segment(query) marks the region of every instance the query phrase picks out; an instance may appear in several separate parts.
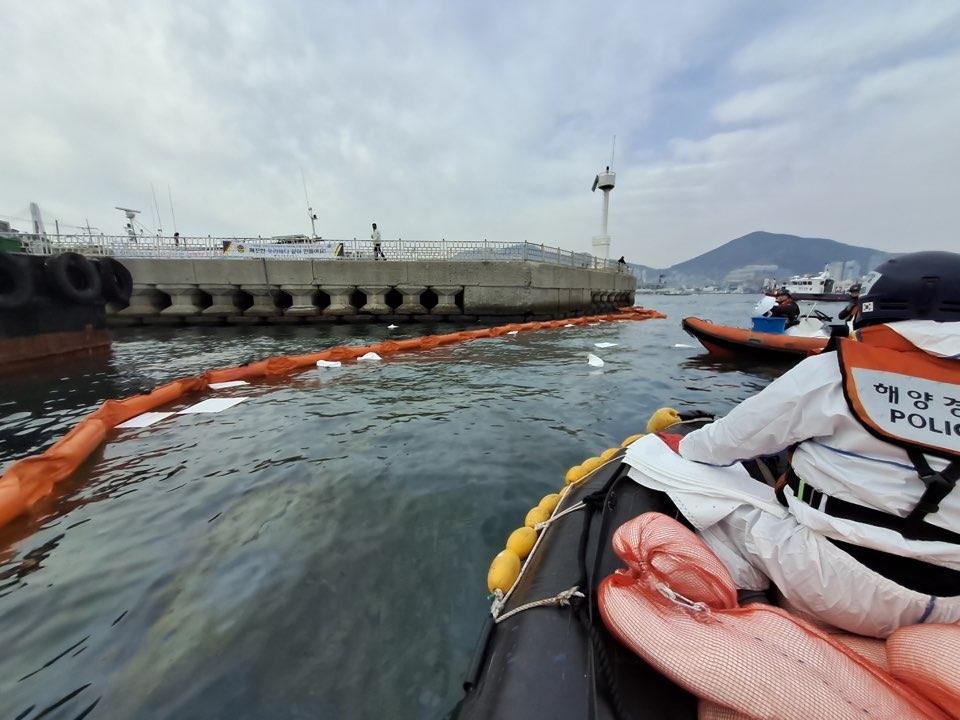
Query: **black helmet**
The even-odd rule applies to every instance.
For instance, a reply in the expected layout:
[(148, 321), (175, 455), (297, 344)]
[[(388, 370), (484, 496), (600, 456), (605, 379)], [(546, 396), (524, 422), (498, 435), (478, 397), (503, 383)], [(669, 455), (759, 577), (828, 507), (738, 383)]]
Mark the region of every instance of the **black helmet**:
[(853, 284), (849, 287), (848, 294), (860, 293), (862, 289), (862, 284), (858, 282)]
[(906, 254), (890, 259), (876, 268), (872, 282), (860, 297), (860, 310), (854, 322), (855, 329), (876, 324), (915, 319), (932, 320), (945, 322), (960, 321), (960, 254), (941, 251), (927, 251)]

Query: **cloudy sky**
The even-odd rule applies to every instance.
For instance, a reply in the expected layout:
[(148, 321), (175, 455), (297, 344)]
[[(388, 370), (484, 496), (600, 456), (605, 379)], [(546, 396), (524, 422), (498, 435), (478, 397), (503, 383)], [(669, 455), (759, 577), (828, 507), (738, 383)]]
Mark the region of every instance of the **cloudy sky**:
[(601, 197), (589, 191), (594, 174), (609, 162), (615, 134), (617, 185), (611, 196), (611, 254), (658, 267), (681, 261), (755, 229), (822, 237), (889, 250), (960, 249), (960, 6), (955, 2), (629, 2), (347, 2), (302, 0), (182, 2), (0, 0), (4, 39), (0, 60), (4, 109), (0, 114), (0, 216), (23, 218), (30, 200), (39, 202), (48, 224), (92, 225), (108, 233), (120, 232), (123, 220), (115, 205), (140, 208), (145, 227), (153, 229), (151, 183), (155, 186), (165, 230), (171, 231), (168, 184), (180, 234), (269, 235), (310, 232), (299, 168), (304, 172), (320, 235), (330, 238), (367, 237), (371, 220), (380, 223), (385, 238), (526, 240), (585, 250), (599, 230)]

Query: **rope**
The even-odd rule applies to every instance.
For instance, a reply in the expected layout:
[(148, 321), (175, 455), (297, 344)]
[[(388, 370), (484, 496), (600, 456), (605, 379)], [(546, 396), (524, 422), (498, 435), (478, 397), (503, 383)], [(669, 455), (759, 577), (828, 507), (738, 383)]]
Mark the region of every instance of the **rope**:
[(534, 530), (539, 531), (548, 527), (555, 521), (571, 513), (582, 509), (586, 507), (586, 505), (582, 500), (561, 512), (554, 515), (545, 521), (535, 524)]
[[(494, 621), (498, 624), (504, 620), (519, 613), (532, 608), (546, 606), (552, 606), (565, 607), (570, 606), (572, 598), (576, 597), (583, 598), (584, 594), (579, 591), (579, 586), (575, 586), (563, 591), (552, 597), (530, 602), (516, 608), (502, 615), (498, 615), (499, 607), (496, 613), (492, 610)], [(494, 600), (494, 605), (497, 605), (498, 600)]]
[[(509, 590), (504, 594), (499, 590), (495, 591), (494, 596), (495, 598), (491, 607), (491, 614), (495, 618), (512, 594), (515, 589), (520, 585), (520, 582), (530, 564), (530, 560), (536, 553), (546, 534), (545, 532), (540, 532), (534, 545), (525, 561), (522, 563), (520, 573)], [(561, 496), (558, 504), (564, 500), (571, 491), (571, 486), (565, 486), (560, 493)]]

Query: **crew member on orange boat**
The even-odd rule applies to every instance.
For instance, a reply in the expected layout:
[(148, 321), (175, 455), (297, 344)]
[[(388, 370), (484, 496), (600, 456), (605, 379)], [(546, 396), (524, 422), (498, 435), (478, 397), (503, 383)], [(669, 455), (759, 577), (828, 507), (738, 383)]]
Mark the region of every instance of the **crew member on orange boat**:
[(800, 308), (789, 292), (786, 288), (780, 288), (776, 293), (776, 300), (777, 304), (771, 309), (768, 314), (773, 317), (782, 317), (786, 318), (786, 328), (795, 326), (799, 324)]
[(853, 321), (858, 313), (859, 307), (859, 298), (862, 287), (860, 283), (853, 283), (848, 290), (849, 298), (848, 305), (838, 313), (838, 319), (846, 321)]

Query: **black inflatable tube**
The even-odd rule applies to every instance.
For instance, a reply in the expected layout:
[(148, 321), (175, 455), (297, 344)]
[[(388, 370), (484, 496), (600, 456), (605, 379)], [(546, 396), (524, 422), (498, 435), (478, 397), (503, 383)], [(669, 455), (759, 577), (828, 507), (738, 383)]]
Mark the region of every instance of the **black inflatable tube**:
[(697, 715), (697, 699), (661, 675), (617, 641), (596, 617), (591, 623), (590, 604), (599, 581), (623, 565), (610, 548), (610, 534), (625, 521), (644, 512), (659, 511), (683, 520), (666, 494), (648, 490), (627, 477), (628, 468), (617, 455), (562, 500), (558, 512), (601, 490), (597, 516), (591, 520), (585, 511), (574, 512), (550, 524), (503, 612), (532, 601), (550, 597), (581, 582), (582, 572), (589, 576), (588, 598), (577, 607), (539, 607), (521, 612), (496, 624), (485, 625), (464, 685), (466, 695), (450, 716), (459, 720), (558, 718), (606, 720), (664, 720), (693, 720)]

